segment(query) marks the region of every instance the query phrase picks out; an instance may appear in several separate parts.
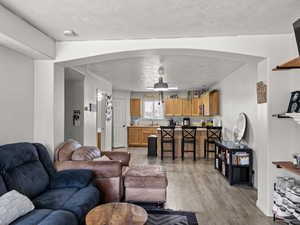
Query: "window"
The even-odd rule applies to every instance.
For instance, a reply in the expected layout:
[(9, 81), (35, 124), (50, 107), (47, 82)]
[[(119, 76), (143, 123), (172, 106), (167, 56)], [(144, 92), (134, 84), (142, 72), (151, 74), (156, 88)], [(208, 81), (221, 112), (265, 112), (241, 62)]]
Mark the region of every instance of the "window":
[(144, 99), (143, 102), (143, 117), (146, 119), (163, 119), (164, 117), (163, 105), (159, 100), (155, 99)]

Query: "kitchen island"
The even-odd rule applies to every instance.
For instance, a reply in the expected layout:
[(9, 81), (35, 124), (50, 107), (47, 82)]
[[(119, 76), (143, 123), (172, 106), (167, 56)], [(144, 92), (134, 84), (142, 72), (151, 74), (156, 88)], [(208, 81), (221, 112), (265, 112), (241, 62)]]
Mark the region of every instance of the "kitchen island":
[[(148, 136), (153, 135), (157, 135), (157, 152), (159, 156), (161, 152), (160, 137), (161, 135), (160, 130), (160, 126), (154, 125), (155, 126), (147, 125), (139, 125), (135, 126), (128, 126), (128, 146), (133, 147), (147, 147)], [(204, 158), (204, 141), (207, 135), (207, 128), (202, 126), (197, 126), (196, 141), (196, 154), (197, 158)], [(176, 158), (181, 157), (181, 148), (182, 130), (182, 126), (175, 126), (175, 154)], [(192, 149), (192, 144), (186, 144), (184, 149)], [(192, 157), (192, 153), (185, 153), (185, 158)], [(168, 152), (164, 153), (166, 157), (171, 156), (171, 153)], [(165, 144), (165, 148), (171, 148), (171, 144)], [(209, 154), (211, 158), (215, 155), (212, 153)], [(213, 146), (210, 147), (213, 148)]]
[[(204, 158), (204, 140), (206, 139), (207, 133), (207, 128), (202, 126), (195, 126), (197, 127), (196, 136), (196, 157), (199, 158)], [(180, 126), (176, 126), (175, 129), (175, 154), (176, 158), (180, 158), (181, 156), (181, 149), (182, 131), (182, 127)], [(157, 128), (157, 147), (158, 155), (162, 154), (161, 153), (160, 137), (161, 138), (160, 128)], [(192, 144), (185, 144), (185, 150), (192, 149)], [(191, 153), (185, 153), (185, 158), (192, 158), (193, 154)], [(167, 148), (171, 149), (171, 144), (164, 144), (166, 149)], [(167, 152), (163, 155), (167, 157), (171, 155), (173, 153)], [(211, 152), (208, 156), (212, 157), (215, 155)], [(213, 149), (213, 146), (209, 147)]]

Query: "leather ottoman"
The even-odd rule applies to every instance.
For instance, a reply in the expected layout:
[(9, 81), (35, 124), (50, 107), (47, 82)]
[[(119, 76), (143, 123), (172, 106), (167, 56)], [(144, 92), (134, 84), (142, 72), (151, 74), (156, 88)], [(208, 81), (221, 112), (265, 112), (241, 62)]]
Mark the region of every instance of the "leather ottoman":
[(156, 203), (161, 204), (166, 202), (166, 196), (168, 181), (166, 172), (162, 166), (144, 165), (146, 166), (138, 166), (130, 167), (125, 174), (124, 187), (125, 185), (125, 201), (130, 202), (152, 203)]

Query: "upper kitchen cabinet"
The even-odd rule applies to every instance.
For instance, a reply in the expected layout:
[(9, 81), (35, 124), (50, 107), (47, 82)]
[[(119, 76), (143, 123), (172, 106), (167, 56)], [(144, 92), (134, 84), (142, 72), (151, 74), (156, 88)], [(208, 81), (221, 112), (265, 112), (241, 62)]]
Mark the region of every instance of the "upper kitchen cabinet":
[(192, 114), (192, 99), (182, 99), (182, 116), (191, 116)]
[(220, 105), (219, 98), (219, 91), (215, 90), (201, 96), (202, 101), (201, 110), (203, 115), (206, 116), (214, 116), (219, 115), (219, 103)]
[(212, 116), (219, 115), (219, 91), (215, 90), (208, 93), (198, 98), (189, 99), (187, 98), (181, 99), (183, 98), (169, 98), (165, 99), (165, 116)]
[(173, 116), (173, 99), (169, 98), (168, 98), (164, 100), (165, 110), (165, 116)]
[(192, 107), (191, 105), (192, 110), (191, 115), (194, 116), (201, 116), (202, 114), (201, 110), (202, 108), (201, 109), (202, 103), (202, 99), (200, 98), (193, 98), (192, 101)]
[(168, 98), (164, 100), (165, 108), (165, 116), (181, 116), (182, 114), (182, 99), (178, 98)]
[(174, 116), (182, 116), (182, 99), (178, 98), (174, 98), (173, 101), (173, 112)]
[(141, 99), (136, 98), (132, 98), (131, 100), (130, 98), (130, 108), (131, 116), (136, 117), (140, 117), (141, 115)]

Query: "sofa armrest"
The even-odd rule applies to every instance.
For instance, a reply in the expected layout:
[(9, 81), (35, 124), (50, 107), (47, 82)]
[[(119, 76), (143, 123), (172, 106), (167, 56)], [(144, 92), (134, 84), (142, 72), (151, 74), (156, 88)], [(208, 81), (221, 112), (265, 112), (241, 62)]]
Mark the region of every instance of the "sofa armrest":
[(129, 152), (112, 151), (102, 151), (101, 154), (105, 155), (110, 158), (110, 159), (115, 160), (121, 161), (122, 166), (129, 166), (130, 159), (130, 155), (131, 156)]
[(122, 177), (122, 167), (120, 161), (58, 161), (54, 163), (57, 170), (59, 171), (63, 170), (78, 169), (82, 169), (91, 170), (97, 178), (99, 178)]
[(81, 188), (85, 187), (92, 181), (93, 175), (92, 171), (88, 170), (80, 169), (82, 170), (66, 170), (55, 173), (51, 180), (50, 184), (50, 188), (52, 189), (61, 188)]

